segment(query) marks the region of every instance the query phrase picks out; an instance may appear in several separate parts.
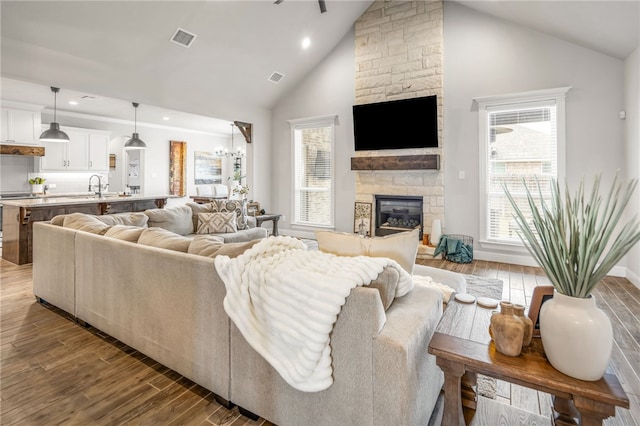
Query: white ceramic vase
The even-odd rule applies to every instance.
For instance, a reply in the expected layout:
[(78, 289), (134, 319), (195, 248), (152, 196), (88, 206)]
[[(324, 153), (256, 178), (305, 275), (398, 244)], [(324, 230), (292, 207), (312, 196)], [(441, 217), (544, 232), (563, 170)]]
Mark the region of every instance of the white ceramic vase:
[(441, 221), (438, 219), (434, 219), (431, 226), (430, 241), (432, 246), (437, 246), (439, 243), (442, 234), (441, 225)]
[(542, 305), (539, 316), (541, 338), (547, 358), (553, 367), (568, 376), (587, 381), (596, 381), (603, 377), (611, 357), (613, 338), (611, 322), (604, 312), (597, 308), (593, 295), (584, 299), (565, 295), (555, 291), (553, 298)]
[(31, 193), (34, 194), (39, 194), (43, 193), (43, 184), (31, 184)]

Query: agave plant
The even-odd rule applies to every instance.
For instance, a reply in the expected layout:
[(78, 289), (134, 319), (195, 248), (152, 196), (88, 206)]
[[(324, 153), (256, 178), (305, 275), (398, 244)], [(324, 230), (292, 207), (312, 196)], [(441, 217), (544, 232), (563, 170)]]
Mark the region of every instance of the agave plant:
[(585, 201), (583, 180), (575, 195), (571, 198), (568, 187), (565, 183), (565, 199), (561, 196), (557, 179), (551, 181), (551, 200), (545, 203), (540, 184), (536, 179), (539, 196), (538, 205), (523, 179), (529, 208), (532, 215), (530, 224), (504, 183), (503, 188), (515, 212), (515, 219), (519, 227), (518, 234), (533, 257), (546, 273), (556, 291), (568, 296), (587, 298), (596, 286), (622, 257), (640, 240), (640, 224), (636, 215), (620, 227), (619, 221), (638, 183), (634, 178), (628, 185), (617, 174), (605, 201), (599, 194), (600, 176), (596, 177), (589, 200)]

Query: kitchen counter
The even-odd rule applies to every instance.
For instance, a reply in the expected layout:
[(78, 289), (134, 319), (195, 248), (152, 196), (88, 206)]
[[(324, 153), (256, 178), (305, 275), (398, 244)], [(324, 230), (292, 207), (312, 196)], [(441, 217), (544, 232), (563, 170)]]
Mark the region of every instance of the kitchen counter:
[(169, 196), (165, 195), (147, 196), (137, 194), (129, 196), (114, 196), (99, 197), (90, 195), (77, 197), (43, 196), (39, 198), (33, 198), (2, 200), (3, 207), (2, 214), (3, 237), (2, 258), (13, 263), (21, 265), (32, 262), (32, 231), (33, 223), (39, 221), (47, 221), (58, 215), (79, 212), (88, 214), (99, 215), (128, 212), (138, 212), (150, 209), (164, 207)]
[(87, 195), (85, 196), (42, 196), (30, 198), (18, 199), (10, 199), (2, 200), (2, 203), (6, 206), (29, 207), (58, 206), (75, 205), (80, 204), (113, 203), (126, 203), (134, 201), (164, 199), (165, 200), (170, 197), (166, 195), (156, 196), (149, 196), (139, 195), (123, 196), (113, 195), (100, 197), (96, 196)]

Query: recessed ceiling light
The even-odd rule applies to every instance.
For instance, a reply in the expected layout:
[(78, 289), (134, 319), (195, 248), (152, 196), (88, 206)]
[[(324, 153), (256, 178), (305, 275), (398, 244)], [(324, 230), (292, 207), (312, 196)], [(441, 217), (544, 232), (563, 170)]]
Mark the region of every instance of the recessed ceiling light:
[(309, 37), (305, 37), (302, 41), (302, 48), (305, 49), (306, 49), (310, 46), (311, 42), (310, 38)]
[(76, 101), (69, 101), (68, 103), (71, 105), (78, 105), (78, 102)]
[(161, 118), (165, 121), (169, 121), (170, 119), (170, 117), (166, 116), (165, 116)]

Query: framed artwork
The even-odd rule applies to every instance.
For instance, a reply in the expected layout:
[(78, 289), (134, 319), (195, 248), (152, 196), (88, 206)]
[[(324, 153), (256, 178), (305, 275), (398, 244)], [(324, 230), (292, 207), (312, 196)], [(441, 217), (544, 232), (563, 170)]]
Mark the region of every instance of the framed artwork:
[(196, 185), (203, 184), (222, 184), (222, 159), (212, 152), (195, 151), (194, 176)]
[(186, 196), (186, 187), (187, 143), (180, 141), (170, 141), (170, 170), (169, 174), (170, 186), (170, 194), (178, 196)]
[(547, 301), (553, 298), (554, 290), (554, 286), (538, 286), (534, 288), (534, 289), (528, 314), (533, 323), (533, 336), (540, 336), (540, 331), (539, 316), (540, 310), (543, 304)]
[(354, 232), (364, 236), (370, 235), (371, 227), (372, 207), (372, 203), (355, 202), (354, 217)]

